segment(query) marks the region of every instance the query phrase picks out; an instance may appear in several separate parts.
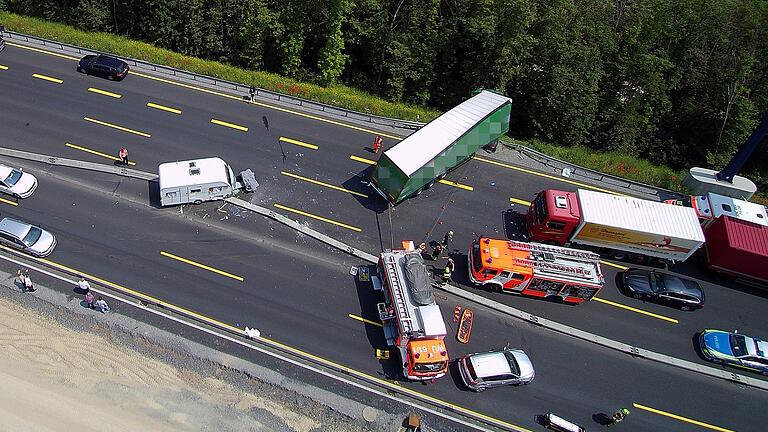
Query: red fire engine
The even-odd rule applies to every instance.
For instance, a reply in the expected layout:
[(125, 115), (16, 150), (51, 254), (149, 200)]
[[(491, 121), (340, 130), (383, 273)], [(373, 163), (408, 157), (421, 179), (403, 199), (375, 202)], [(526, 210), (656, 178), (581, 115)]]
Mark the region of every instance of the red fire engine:
[(540, 297), (559, 297), (565, 302), (579, 303), (590, 299), (597, 294), (604, 284), (604, 279), (601, 269), (599, 255), (586, 251), (542, 244), (493, 239), (480, 237), (472, 246), (468, 254), (469, 276), (473, 283), (485, 285), (489, 284), (503, 291), (513, 292)]
[(448, 357), (444, 341), (446, 327), (439, 307), (435, 301), (431, 280), (418, 250), (398, 250), (382, 252), (377, 267), (378, 275), (371, 278), (374, 288), (383, 292), (385, 301), (377, 305), (388, 345), (397, 347), (403, 364), (403, 374), (408, 380), (429, 380), (441, 377), (446, 373), (448, 366)]

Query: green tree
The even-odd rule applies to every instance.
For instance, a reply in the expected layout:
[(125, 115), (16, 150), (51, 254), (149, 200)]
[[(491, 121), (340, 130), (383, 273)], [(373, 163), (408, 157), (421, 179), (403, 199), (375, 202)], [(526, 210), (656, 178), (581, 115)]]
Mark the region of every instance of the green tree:
[(332, 84), (342, 74), (345, 63), (347, 59), (347, 55), (343, 54), (344, 42), (342, 30), (342, 26), (350, 9), (354, 4), (347, 0), (331, 0), (330, 17), (326, 25), (326, 31), (327, 35), (326, 43), (320, 54), (318, 65), (320, 72), (320, 82), (326, 86)]

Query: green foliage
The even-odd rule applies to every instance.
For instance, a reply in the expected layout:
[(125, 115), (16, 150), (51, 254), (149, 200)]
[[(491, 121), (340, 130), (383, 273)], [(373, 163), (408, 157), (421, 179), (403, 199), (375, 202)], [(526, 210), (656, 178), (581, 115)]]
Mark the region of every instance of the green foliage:
[(323, 85), (327, 86), (333, 83), (342, 73), (347, 56), (342, 53), (344, 46), (344, 41), (342, 33), (342, 25), (350, 9), (354, 5), (348, 0), (332, 0), (332, 7), (330, 11), (331, 17), (326, 26), (327, 39), (324, 47), (320, 54), (320, 58), (318, 62), (318, 67), (320, 70), (320, 80)]
[[(566, 148), (577, 144), (598, 152), (616, 152), (683, 170), (692, 166), (721, 167), (737, 151), (768, 106), (768, 2), (749, 0), (621, 0), (321, 0), (309, 3), (303, 0), (0, 0), (0, 8), (73, 25), (85, 31), (109, 31), (129, 38), (121, 39), (102, 34), (80, 34), (70, 29), (0, 13), (7, 27), (29, 33), (46, 32), (50, 38), (189, 69), (381, 115), (427, 120), (437, 113), (416, 106), (447, 109), (462, 101), (476, 88), (498, 88), (514, 99), (511, 135), (517, 139), (541, 139)], [(768, 146), (763, 142), (742, 171), (762, 188), (768, 187)]]

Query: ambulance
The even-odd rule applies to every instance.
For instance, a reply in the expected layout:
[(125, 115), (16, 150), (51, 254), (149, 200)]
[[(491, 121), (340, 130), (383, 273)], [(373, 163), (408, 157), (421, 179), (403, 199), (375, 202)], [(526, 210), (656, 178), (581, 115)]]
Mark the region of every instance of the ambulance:
[(580, 303), (592, 299), (600, 290), (604, 284), (604, 277), (601, 270), (599, 255), (591, 252), (557, 246), (480, 237), (473, 243), (468, 255), (469, 278), (475, 284), (488, 285), (504, 292), (510, 292), (539, 297), (553, 297), (569, 303)]
[(371, 277), (374, 289), (382, 292), (385, 301), (377, 304), (387, 344), (396, 348), (403, 365), (403, 374), (406, 379), (420, 381), (436, 379), (445, 375), (448, 368), (448, 356), (444, 341), (446, 326), (440, 309), (435, 300), (431, 279), (428, 274), (420, 252), (416, 250), (394, 250), (381, 253), (377, 266), (377, 275)]

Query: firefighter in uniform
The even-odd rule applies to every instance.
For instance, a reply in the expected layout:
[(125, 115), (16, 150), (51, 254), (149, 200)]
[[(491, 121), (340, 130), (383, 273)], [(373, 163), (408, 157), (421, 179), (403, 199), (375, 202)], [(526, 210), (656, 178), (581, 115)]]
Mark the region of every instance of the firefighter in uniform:
[(424, 257), (426, 253), (426, 249), (427, 247), (425, 242), (421, 242), (418, 246), (418, 250), (420, 251), (420, 254)]
[(453, 271), (455, 267), (455, 264), (452, 258), (448, 258), (448, 262), (444, 270), (443, 279), (441, 283), (446, 284), (451, 280), (451, 276)]

